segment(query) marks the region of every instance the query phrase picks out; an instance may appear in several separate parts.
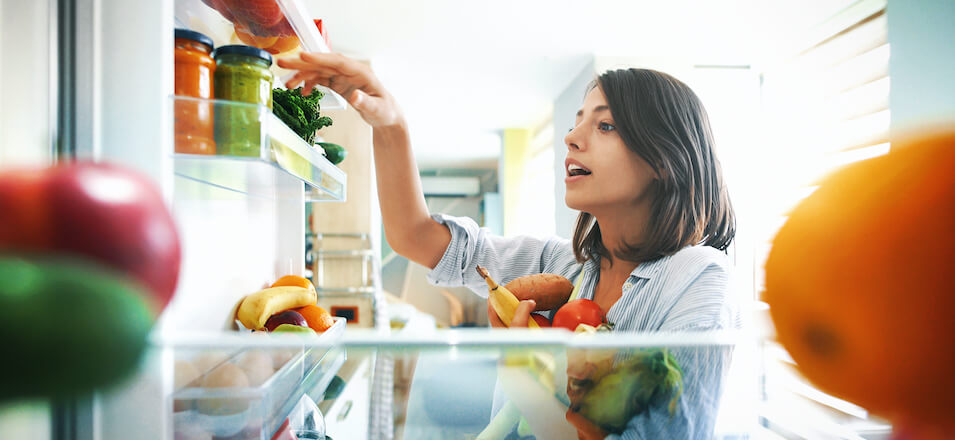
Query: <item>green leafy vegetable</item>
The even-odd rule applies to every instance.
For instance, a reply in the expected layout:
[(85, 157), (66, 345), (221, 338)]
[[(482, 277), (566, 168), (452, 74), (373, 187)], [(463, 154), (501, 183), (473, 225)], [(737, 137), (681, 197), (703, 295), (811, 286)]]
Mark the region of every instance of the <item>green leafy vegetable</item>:
[(315, 88), (309, 96), (302, 96), (302, 87), (289, 90), (276, 88), (272, 90), (273, 106), (273, 113), (311, 146), (314, 142), (316, 131), (324, 127), (332, 125), (332, 119), (326, 116), (320, 116), (320, 108), (319, 101), (325, 95)]
[(602, 378), (584, 397), (581, 405), (577, 409), (579, 413), (608, 432), (617, 433), (622, 432), (632, 417), (647, 410), (650, 406), (667, 404), (670, 415), (674, 414), (678, 400), (683, 390), (683, 373), (672, 354), (666, 349), (650, 349), (639, 351), (616, 367), (614, 371)]

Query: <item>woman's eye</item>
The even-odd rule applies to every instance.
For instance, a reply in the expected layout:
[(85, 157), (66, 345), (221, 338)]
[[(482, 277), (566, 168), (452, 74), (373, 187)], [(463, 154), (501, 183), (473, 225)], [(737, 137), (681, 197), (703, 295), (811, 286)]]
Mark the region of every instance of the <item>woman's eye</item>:
[(604, 131), (611, 131), (615, 130), (615, 126), (611, 124), (603, 122), (602, 122), (598, 124), (598, 126), (599, 130)]

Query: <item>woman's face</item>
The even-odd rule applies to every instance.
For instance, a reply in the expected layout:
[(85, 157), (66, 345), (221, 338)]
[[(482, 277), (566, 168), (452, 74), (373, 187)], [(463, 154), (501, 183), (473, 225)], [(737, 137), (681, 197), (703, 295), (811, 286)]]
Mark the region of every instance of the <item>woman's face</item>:
[(564, 138), (569, 151), (565, 160), (566, 205), (573, 209), (594, 214), (625, 208), (649, 206), (648, 187), (657, 176), (650, 165), (638, 155), (626, 147), (617, 130), (605, 96), (600, 87), (596, 87), (587, 94), (582, 108), (577, 114), (575, 126)]

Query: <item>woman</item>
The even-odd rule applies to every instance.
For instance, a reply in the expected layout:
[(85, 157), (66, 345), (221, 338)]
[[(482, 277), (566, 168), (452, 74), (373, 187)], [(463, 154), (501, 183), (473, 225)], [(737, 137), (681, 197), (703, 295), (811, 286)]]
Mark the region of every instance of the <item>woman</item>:
[[(685, 84), (668, 75), (643, 68), (604, 72), (589, 88), (573, 129), (566, 136), (566, 205), (580, 212), (573, 240), (494, 236), (471, 220), (428, 213), (411, 147), (407, 126), (398, 105), (368, 67), (338, 54), (301, 54), (298, 59), (279, 60), (279, 66), (299, 71), (286, 83), (290, 87), (303, 83), (306, 91), (323, 84), (342, 94), (373, 128), (377, 182), (386, 238), (395, 252), (432, 269), (428, 280), (442, 286), (466, 286), (486, 296), (486, 284), (474, 269), (480, 264), (502, 283), (526, 274), (557, 273), (580, 283), (579, 297), (595, 300), (617, 331), (699, 331), (735, 328), (739, 325), (729, 288), (725, 251), (735, 236), (735, 219), (715, 154), (707, 116), (697, 96)], [(622, 434), (622, 438), (706, 438), (711, 436), (723, 374), (731, 351), (720, 348), (681, 349), (675, 356), (683, 367), (685, 391), (673, 416), (664, 411), (648, 411), (632, 419)], [(570, 411), (568, 417), (583, 438), (603, 438), (606, 433)], [(522, 301), (510, 326), (525, 326), (535, 303)], [(503, 326), (494, 313), (488, 313), (493, 326)]]

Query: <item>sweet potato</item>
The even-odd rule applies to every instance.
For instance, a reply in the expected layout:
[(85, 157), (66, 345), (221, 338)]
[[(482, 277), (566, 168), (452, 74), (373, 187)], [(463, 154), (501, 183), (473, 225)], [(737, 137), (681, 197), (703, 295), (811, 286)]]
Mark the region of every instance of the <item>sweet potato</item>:
[(504, 286), (520, 300), (532, 299), (536, 301), (536, 311), (542, 311), (555, 309), (566, 303), (574, 288), (570, 280), (562, 276), (554, 274), (536, 274), (516, 278)]

